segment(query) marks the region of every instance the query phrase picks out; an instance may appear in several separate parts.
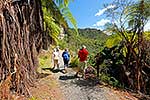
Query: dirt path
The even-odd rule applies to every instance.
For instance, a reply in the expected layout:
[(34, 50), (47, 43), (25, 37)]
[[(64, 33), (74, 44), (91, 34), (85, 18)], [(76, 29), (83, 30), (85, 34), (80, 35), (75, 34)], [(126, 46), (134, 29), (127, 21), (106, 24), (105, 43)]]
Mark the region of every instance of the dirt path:
[[(45, 69), (44, 71), (43, 78), (39, 79), (39, 81), (35, 84), (38, 86), (33, 89), (33, 87), (31, 92), (34, 98), (37, 98), (34, 100), (138, 100), (132, 96), (128, 93), (127, 92), (123, 92), (107, 87), (103, 85), (97, 84), (98, 82), (97, 80), (93, 81), (87, 80), (85, 80), (81, 78), (76, 78), (74, 77), (75, 71), (74, 72), (71, 68), (67, 68), (67, 73), (65, 74), (60, 71), (53, 71), (53, 74), (49, 69)], [(60, 70), (63, 69), (63, 61), (61, 60), (60, 63)], [(61, 56), (60, 58), (61, 59)], [(49, 74), (46, 74), (47, 73)]]
[(75, 78), (74, 76), (75, 72), (70, 68), (67, 69), (68, 73), (64, 74), (60, 72), (56, 73), (53, 74), (53, 75), (58, 82), (59, 83), (59, 87), (62, 92), (60, 92), (64, 95), (65, 99), (66, 100), (137, 100), (137, 99), (133, 97), (126, 92), (121, 92), (102, 85), (97, 84), (98, 81), (94, 80), (96, 81), (85, 80), (81, 78)]

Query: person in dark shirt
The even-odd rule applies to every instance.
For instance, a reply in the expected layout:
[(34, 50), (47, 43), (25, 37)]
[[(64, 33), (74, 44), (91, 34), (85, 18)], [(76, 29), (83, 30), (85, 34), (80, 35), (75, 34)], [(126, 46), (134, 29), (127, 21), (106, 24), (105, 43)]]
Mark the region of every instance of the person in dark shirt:
[(70, 55), (67, 49), (66, 48), (62, 54), (63, 59), (64, 63), (64, 71), (67, 66), (68, 68), (68, 64), (70, 59)]

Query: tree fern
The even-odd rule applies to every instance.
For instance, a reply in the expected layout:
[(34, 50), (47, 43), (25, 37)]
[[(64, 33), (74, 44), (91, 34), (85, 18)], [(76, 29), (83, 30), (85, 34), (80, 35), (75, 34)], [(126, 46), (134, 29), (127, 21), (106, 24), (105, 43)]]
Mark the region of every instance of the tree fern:
[(70, 21), (74, 27), (75, 31), (76, 29), (77, 36), (78, 34), (78, 30), (76, 21), (74, 17), (73, 17), (71, 12), (69, 8), (67, 7), (66, 7), (61, 10), (63, 15), (66, 20), (67, 18), (69, 22)]
[[(45, 32), (46, 30), (49, 32), (47, 33), (51, 36), (49, 37), (53, 37), (52, 38), (56, 43), (57, 45), (58, 41), (58, 37), (60, 32), (60, 27), (55, 23), (53, 18), (49, 16), (44, 15), (46, 16), (44, 16), (44, 20)], [(45, 28), (47, 27), (47, 29)]]
[[(66, 21), (67, 21), (71, 22), (73, 26), (76, 31), (76, 32), (78, 36), (78, 30), (76, 21), (71, 12), (69, 8), (68, 9), (69, 0), (56, 0), (56, 2), (59, 6), (59, 9)], [(74, 0), (72, 0), (72, 1), (73, 1)]]
[[(42, 0), (42, 6), (44, 17), (44, 22), (46, 26), (45, 29), (46, 27), (48, 28), (44, 30), (47, 30), (50, 36), (50, 38), (51, 36), (53, 40), (57, 43), (58, 38), (60, 31), (60, 26), (61, 26), (66, 29), (68, 28), (67, 20), (68, 22), (68, 20), (72, 23), (76, 30), (77, 31), (76, 21), (75, 20), (70, 11), (68, 7), (69, 1), (70, 0)], [(64, 12), (65, 10), (65, 14)]]
[(110, 48), (118, 44), (122, 41), (121, 37), (117, 34), (114, 34), (108, 38), (105, 44), (107, 48), (108, 47)]

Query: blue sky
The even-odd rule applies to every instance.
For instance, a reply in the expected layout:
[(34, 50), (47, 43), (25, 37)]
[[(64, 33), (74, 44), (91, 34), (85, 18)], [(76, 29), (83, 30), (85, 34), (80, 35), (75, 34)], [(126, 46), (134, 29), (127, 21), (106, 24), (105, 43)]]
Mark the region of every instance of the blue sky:
[(102, 11), (104, 7), (103, 6), (104, 3), (108, 3), (112, 0), (75, 0), (72, 2), (70, 2), (69, 7), (71, 11), (77, 22), (78, 27), (80, 28), (95, 27), (95, 28), (102, 27), (101, 25), (97, 26), (95, 25), (99, 23), (96, 22), (102, 21), (102, 23), (100, 24), (102, 24), (108, 21), (102, 13), (100, 16), (96, 16), (96, 12), (97, 13), (100, 11), (98, 10)]
[[(106, 17), (103, 13), (108, 9), (110, 9), (114, 7), (113, 5), (110, 5), (106, 8), (105, 9), (103, 5), (107, 3), (109, 3), (113, 0), (73, 0), (73, 2), (71, 1), (69, 5), (70, 11), (71, 9), (72, 14), (75, 18), (77, 22), (78, 28), (92, 28), (103, 29), (104, 24), (106, 24), (106, 23), (111, 21), (107, 18)], [(150, 31), (150, 21), (149, 21), (145, 28), (147, 30), (149, 29)], [(71, 23), (70, 25), (69, 23), (70, 27), (72, 27)]]

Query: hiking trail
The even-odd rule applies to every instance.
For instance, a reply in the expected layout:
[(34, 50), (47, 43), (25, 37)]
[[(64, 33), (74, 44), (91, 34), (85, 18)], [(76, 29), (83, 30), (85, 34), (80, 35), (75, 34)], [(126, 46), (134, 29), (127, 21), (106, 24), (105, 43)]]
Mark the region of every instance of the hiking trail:
[[(36, 87), (31, 89), (31, 93), (35, 99), (36, 97), (37, 99), (38, 100), (138, 100), (127, 92), (111, 88), (111, 87), (98, 84), (98, 80), (93, 81), (87, 80), (82, 79), (84, 78), (74, 78), (75, 72), (72, 68), (67, 68), (67, 73), (65, 73), (65, 74), (58, 70), (53, 71), (52, 73), (49, 68), (41, 70), (43, 71), (43, 72), (40, 77), (40, 79), (36, 83)], [(63, 61), (61, 55), (60, 58), (60, 70), (63, 69)], [(61, 52), (62, 54), (62, 51)]]

